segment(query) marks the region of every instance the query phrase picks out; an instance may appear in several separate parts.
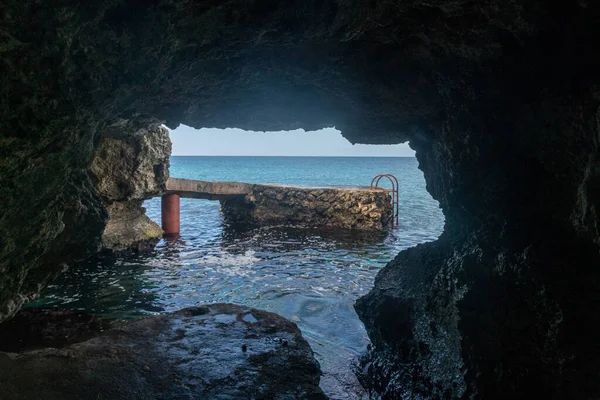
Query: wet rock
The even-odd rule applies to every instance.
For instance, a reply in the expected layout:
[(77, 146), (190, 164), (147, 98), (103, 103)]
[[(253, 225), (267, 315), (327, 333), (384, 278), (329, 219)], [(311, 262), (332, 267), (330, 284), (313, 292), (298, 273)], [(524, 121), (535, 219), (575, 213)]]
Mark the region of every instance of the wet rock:
[(158, 243), (164, 232), (156, 223), (146, 216), (144, 207), (142, 205), (144, 200), (132, 200), (125, 202), (117, 202), (110, 204), (107, 208), (109, 216), (108, 222), (103, 233), (102, 240), (103, 249), (108, 250), (112, 253), (120, 253), (129, 251), (138, 252), (145, 252), (152, 249)]
[(10, 320), (0, 325), (0, 351), (14, 353), (47, 347), (60, 348), (90, 339), (114, 325), (113, 321), (101, 318), (82, 311), (46, 309), (27, 309), (20, 312)]
[[(309, 346), (296, 326), (282, 317), (260, 310), (229, 304), (216, 304), (186, 309), (170, 314), (146, 318), (105, 332), (92, 339), (60, 349), (51, 348), (21, 353), (0, 353), (0, 391), (3, 399), (43, 399), (47, 400), (94, 399), (326, 399), (319, 387), (320, 368)], [(281, 346), (281, 340), (286, 340), (287, 346)]]

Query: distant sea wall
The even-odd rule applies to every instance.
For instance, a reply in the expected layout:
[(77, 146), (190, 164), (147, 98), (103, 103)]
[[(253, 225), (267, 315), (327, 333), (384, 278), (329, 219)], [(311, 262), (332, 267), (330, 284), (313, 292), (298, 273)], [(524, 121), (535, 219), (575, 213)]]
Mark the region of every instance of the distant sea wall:
[(392, 207), (389, 195), (385, 192), (362, 189), (310, 188), (257, 184), (252, 186), (252, 190), (244, 196), (220, 200), (225, 218), (229, 223), (253, 224), (261, 226), (269, 225), (306, 226), (367, 230), (385, 230), (391, 221), (392, 213)]

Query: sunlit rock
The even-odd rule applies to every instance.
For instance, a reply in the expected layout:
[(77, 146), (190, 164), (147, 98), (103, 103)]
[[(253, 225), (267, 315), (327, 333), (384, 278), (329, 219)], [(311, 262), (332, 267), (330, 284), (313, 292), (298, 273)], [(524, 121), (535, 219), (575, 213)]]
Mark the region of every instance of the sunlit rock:
[(102, 236), (102, 248), (116, 252), (131, 250), (142, 251), (153, 247), (163, 235), (162, 229), (145, 215), (145, 211), (142, 206), (143, 200), (156, 196), (163, 192), (169, 175), (169, 159), (171, 151), (171, 143), (166, 129), (162, 127), (156, 127), (138, 132), (132, 135), (109, 136), (102, 139), (91, 166), (90, 172), (96, 188), (108, 211), (108, 221)]

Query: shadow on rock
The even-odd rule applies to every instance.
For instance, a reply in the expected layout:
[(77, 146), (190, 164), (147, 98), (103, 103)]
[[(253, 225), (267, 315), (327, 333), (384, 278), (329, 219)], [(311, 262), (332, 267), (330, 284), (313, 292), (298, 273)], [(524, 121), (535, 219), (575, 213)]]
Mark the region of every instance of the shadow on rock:
[(251, 308), (228, 304), (213, 304), (206, 306), (188, 308), (174, 313), (146, 318), (111, 329), (92, 339), (59, 349), (49, 348), (21, 353), (0, 353), (0, 391), (3, 399), (157, 399), (326, 399), (319, 386), (321, 371), (311, 349), (295, 324), (275, 314)]

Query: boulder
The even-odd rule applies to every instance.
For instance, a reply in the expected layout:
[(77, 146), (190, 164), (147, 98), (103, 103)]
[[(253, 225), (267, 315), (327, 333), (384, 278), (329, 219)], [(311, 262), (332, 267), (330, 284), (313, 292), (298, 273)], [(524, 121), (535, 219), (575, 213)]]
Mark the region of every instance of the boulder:
[(97, 191), (103, 201), (108, 213), (108, 221), (102, 236), (102, 245), (105, 250), (116, 252), (135, 251), (139, 252), (153, 248), (163, 235), (162, 229), (145, 215), (145, 210), (142, 206), (143, 200), (159, 195), (165, 190), (165, 185), (169, 175), (169, 161), (171, 146), (168, 130), (159, 126), (141, 130), (132, 135), (115, 136), (114, 130), (108, 130), (110, 136), (103, 137), (93, 160), (90, 170), (90, 175)]
[(275, 314), (247, 307), (229, 304), (213, 304), (184, 309), (174, 313), (146, 318), (111, 329), (92, 339), (61, 348), (48, 348), (20, 353), (0, 353), (0, 391), (3, 400), (22, 399), (66, 400), (95, 399), (296, 399), (326, 399), (319, 386), (320, 368), (308, 344), (295, 324)]

